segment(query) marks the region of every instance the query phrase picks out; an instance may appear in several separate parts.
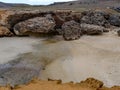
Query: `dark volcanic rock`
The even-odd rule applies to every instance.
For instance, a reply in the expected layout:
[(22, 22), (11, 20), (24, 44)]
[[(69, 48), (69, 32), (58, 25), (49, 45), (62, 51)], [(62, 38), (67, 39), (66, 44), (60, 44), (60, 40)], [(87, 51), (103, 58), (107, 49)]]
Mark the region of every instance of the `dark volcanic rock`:
[(120, 27), (120, 16), (116, 15), (110, 15), (109, 20), (109, 22), (111, 25)]
[(96, 25), (103, 26), (107, 27), (109, 24), (109, 23), (106, 19), (110, 16), (108, 15), (107, 14), (103, 12), (93, 11), (86, 11), (88, 12), (84, 12), (82, 13), (83, 17), (81, 19), (81, 23), (92, 24)]
[(50, 32), (54, 31), (54, 29), (55, 23), (53, 18), (49, 16), (45, 17), (38, 17), (24, 21), (19, 23), (14, 26), (14, 31), (16, 35), (28, 35), (29, 33), (30, 32), (44, 34), (50, 33)]
[(105, 28), (101, 26), (88, 24), (81, 24), (81, 30), (83, 34), (92, 35), (98, 35), (102, 34)]
[(65, 40), (72, 40), (79, 39), (81, 35), (81, 33), (80, 24), (72, 20), (72, 21), (65, 22), (62, 26), (62, 33)]

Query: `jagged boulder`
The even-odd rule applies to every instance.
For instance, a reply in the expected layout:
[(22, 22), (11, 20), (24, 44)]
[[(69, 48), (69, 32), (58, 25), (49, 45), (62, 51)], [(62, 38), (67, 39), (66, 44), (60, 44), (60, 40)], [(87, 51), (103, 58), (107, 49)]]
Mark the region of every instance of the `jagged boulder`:
[(14, 31), (16, 35), (29, 35), (29, 32), (38, 33), (42, 34), (46, 34), (51, 32), (55, 30), (54, 29), (55, 23), (53, 18), (51, 17), (35, 17), (37, 18), (30, 19), (19, 23), (14, 26)]
[(82, 18), (81, 13), (70, 11), (65, 11), (67, 12), (63, 11), (59, 11), (61, 12), (54, 12), (52, 15), (52, 16), (54, 19), (56, 23), (55, 29), (61, 29), (63, 24), (66, 22), (73, 20), (79, 23), (80, 21), (81, 16)]
[(120, 16), (118, 15), (110, 15), (109, 19), (109, 23), (114, 26), (120, 27)]
[(106, 12), (96, 11), (86, 11), (88, 12), (84, 12), (82, 13), (83, 17), (81, 19), (81, 23), (92, 24), (101, 26), (108, 27), (109, 25), (109, 23), (107, 19), (109, 18), (109, 14), (104, 13)]
[(81, 35), (81, 31), (80, 24), (76, 22), (73, 20), (71, 21), (65, 22), (62, 26), (62, 34), (64, 39), (67, 40), (74, 40), (79, 39)]
[(80, 27), (81, 25), (81, 30), (83, 34), (92, 35), (101, 35), (105, 29), (104, 27), (96, 25), (86, 24), (81, 24)]
[(81, 80), (80, 85), (88, 87), (96, 88), (96, 89), (100, 88), (104, 85), (103, 82), (100, 81), (96, 79), (93, 78), (89, 78), (84, 81), (82, 81)]
[(61, 28), (64, 22), (72, 20), (79, 21), (79, 15), (80, 17), (79, 13), (77, 13), (69, 11), (45, 11), (45, 12), (37, 10), (2, 10), (4, 11), (0, 11), (0, 25), (3, 25), (10, 29), (12, 31), (13, 31), (13, 27), (18, 23), (32, 18), (39, 17), (44, 17), (49, 14), (54, 18), (56, 24), (55, 28), (57, 29)]
[(13, 33), (9, 31), (9, 29), (3, 26), (0, 26), (0, 37), (6, 36), (9, 37), (13, 36)]

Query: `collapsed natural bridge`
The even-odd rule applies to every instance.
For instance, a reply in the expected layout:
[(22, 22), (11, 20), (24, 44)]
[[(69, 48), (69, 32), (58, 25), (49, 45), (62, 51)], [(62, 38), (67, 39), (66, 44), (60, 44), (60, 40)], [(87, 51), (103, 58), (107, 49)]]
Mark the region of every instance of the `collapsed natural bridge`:
[(81, 12), (67, 11), (50, 11), (42, 12), (38, 10), (32, 11), (25, 11), (1, 10), (0, 13), (0, 26), (1, 24), (0, 31), (0, 36), (21, 36), (30, 35), (30, 33), (44, 34), (47, 35), (61, 35), (63, 36), (65, 40), (73, 40), (78, 39), (83, 35), (85, 34), (90, 35), (100, 35), (105, 32), (109, 32), (109, 31), (113, 30), (118, 32), (118, 36), (120, 33), (119, 34), (120, 20), (120, 16), (115, 14), (108, 13), (103, 11), (92, 11), (94, 10)]

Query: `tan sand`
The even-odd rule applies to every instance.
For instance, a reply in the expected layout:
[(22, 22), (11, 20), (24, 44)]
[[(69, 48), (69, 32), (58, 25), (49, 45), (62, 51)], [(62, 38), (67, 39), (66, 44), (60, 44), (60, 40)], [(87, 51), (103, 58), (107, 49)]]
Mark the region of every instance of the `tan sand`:
[(84, 81), (83, 81), (80, 83), (71, 83), (73, 82), (61, 84), (61, 81), (60, 80), (56, 81), (40, 81), (36, 79), (31, 81), (31, 82), (25, 85), (17, 86), (13, 88), (9, 87), (10, 86), (4, 87), (0, 87), (0, 90), (67, 90), (65, 89), (70, 90), (120, 90), (120, 87), (115, 86), (117, 87), (108, 88), (101, 85), (103, 85), (102, 82), (91, 78), (89, 79), (88, 79)]

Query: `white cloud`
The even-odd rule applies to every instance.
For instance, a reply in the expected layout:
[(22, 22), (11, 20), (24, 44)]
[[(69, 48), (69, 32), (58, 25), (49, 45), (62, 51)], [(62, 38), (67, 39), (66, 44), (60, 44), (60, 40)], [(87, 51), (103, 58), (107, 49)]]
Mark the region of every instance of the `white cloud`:
[(63, 2), (66, 1), (64, 2), (69, 1), (74, 1), (72, 0), (28, 0), (31, 2)]
[(38, 5), (42, 4), (46, 5), (54, 2), (61, 2), (74, 1), (72, 0), (28, 0), (28, 3), (33, 4), (38, 4)]

